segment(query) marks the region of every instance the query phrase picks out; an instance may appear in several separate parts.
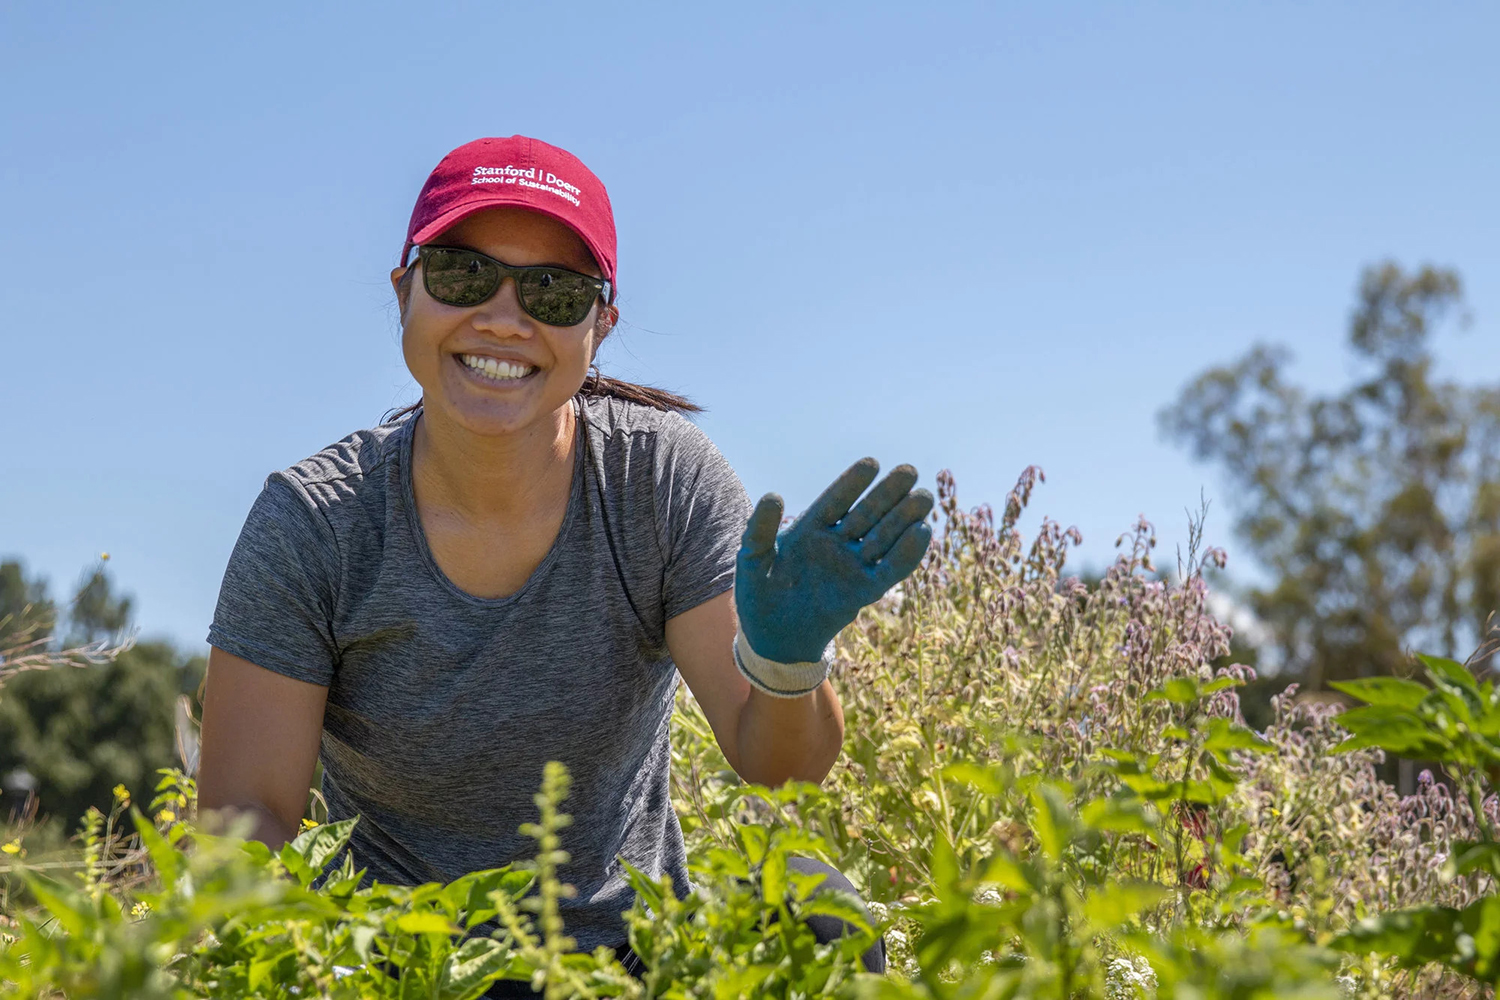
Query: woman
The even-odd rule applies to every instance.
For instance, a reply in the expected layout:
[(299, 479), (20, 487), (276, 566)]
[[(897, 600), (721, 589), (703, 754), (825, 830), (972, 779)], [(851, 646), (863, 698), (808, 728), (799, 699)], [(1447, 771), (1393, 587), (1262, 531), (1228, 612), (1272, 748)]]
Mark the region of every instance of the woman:
[[(452, 879), (531, 855), (523, 835), (546, 760), (562, 760), (573, 774), (564, 880), (577, 886), (564, 917), (581, 950), (609, 944), (629, 960), (621, 914), (633, 902), (618, 857), (688, 889), (682, 833), (669, 801), (668, 726), (679, 673), (698, 700), (729, 763), (748, 782), (821, 781), (838, 755), (844, 734), (840, 704), (826, 678), (828, 649), (840, 629), (917, 565), (930, 540), (931, 494), (913, 489), (916, 471), (902, 465), (855, 504), (878, 470), (871, 458), (854, 464), (790, 527), (781, 533), (782, 500), (768, 493), (752, 511), (739, 479), (707, 438), (680, 414), (697, 408), (679, 396), (598, 376), (591, 363), (617, 320), (615, 227), (605, 187), (571, 154), (521, 136), (472, 142), (449, 153), (428, 178), (413, 212), (400, 265), (390, 275), (400, 304), (405, 361), (423, 393), (418, 405), (268, 477), (230, 557), (211, 631), (199, 786), (200, 808), (252, 814), (255, 838), (275, 849), (296, 834), (318, 757), (330, 821), (361, 815), (349, 847), (369, 880), (408, 885)], [(853, 889), (836, 871), (807, 861), (841, 888)], [(883, 965), (883, 948), (872, 948), (866, 964)]]

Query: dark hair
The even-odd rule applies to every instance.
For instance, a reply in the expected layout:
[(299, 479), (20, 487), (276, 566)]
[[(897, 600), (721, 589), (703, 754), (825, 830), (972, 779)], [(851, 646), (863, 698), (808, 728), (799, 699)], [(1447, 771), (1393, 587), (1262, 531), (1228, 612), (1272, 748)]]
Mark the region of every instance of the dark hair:
[[(689, 413), (702, 412), (702, 407), (683, 396), (666, 390), (625, 381), (602, 375), (592, 364), (589, 374), (576, 394), (579, 397), (612, 397), (666, 411)], [(409, 266), (398, 281), (397, 291), (400, 308), (404, 318), (406, 301), (409, 294), (414, 268)], [(380, 422), (387, 423), (401, 418), (422, 407), (421, 398), (416, 402), (391, 413)]]

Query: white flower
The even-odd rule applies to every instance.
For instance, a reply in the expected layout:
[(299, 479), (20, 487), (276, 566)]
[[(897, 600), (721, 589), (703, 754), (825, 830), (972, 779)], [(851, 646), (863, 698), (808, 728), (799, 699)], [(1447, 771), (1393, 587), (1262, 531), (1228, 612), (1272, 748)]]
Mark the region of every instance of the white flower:
[(1110, 960), (1106, 968), (1106, 993), (1110, 1000), (1137, 1000), (1140, 996), (1154, 997), (1157, 986), (1156, 976), (1148, 961), (1142, 956), (1119, 956)]

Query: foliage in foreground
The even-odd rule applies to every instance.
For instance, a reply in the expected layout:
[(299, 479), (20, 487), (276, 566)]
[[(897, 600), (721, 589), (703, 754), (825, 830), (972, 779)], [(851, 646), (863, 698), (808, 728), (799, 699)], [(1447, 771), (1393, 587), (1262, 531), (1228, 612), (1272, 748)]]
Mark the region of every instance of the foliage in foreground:
[[(566, 773), (553, 767), (539, 796), (535, 860), (442, 885), (360, 888), (353, 860), (316, 890), (312, 880), (349, 835), (350, 822), (315, 826), (280, 852), (194, 830), (192, 781), (169, 771), (149, 819), (130, 809), (130, 836), (113, 830), (127, 803), (85, 821), (82, 877), (21, 873), (37, 905), (14, 914), (0, 962), (6, 995), (291, 997), (304, 996), (478, 997), (497, 978), (529, 979), (551, 996), (972, 998), (1478, 995), (1495, 974), (1500, 905), (1494, 902), (1496, 809), (1490, 786), (1500, 760), (1498, 695), (1456, 663), (1429, 661), (1430, 682), (1370, 680), (1346, 688), (1369, 706), (1349, 713), (1283, 695), (1270, 728), (1255, 734), (1240, 719), (1234, 690), (1251, 672), (1220, 666), (1229, 634), (1209, 613), (1201, 565), (1221, 556), (1192, 547), (1173, 586), (1149, 574), (1154, 539), (1144, 523), (1122, 540), (1123, 555), (1095, 588), (1061, 576), (1072, 535), (1047, 522), (1029, 547), (1014, 529), (1037, 476), (1028, 472), (997, 521), (988, 509), (962, 513), (946, 476), (939, 485), (946, 530), (921, 570), (842, 635), (836, 681), (851, 724), (845, 756), (820, 790), (799, 784), (771, 791), (738, 783), (694, 704), (684, 697), (673, 734), (675, 799), (689, 844), (696, 888), (679, 898), (670, 884), (630, 871), (638, 900), (626, 919), (632, 945), (647, 967), (639, 982), (607, 951), (574, 955), (555, 904), (570, 890), (555, 878), (566, 835)], [(1441, 761), (1462, 794), (1432, 779), (1404, 799), (1374, 778), (1384, 750)], [(852, 877), (871, 913), (786, 868), (787, 855), (818, 856)], [(850, 936), (819, 946), (799, 918), (819, 911), (846, 920)], [(858, 956), (882, 931), (893, 963), (885, 978), (861, 972)], [(502, 929), (481, 939), (467, 932), (492, 917)], [(4, 847), (25, 868), (24, 844)]]
[[(345, 842), (357, 820), (313, 826), (275, 855), (257, 843), (212, 837), (175, 818), (174, 808), (192, 795), (191, 778), (167, 772), (155, 824), (131, 806), (128, 812), (151, 872), (144, 878), (105, 884), (110, 862), (102, 835), (121, 814), (91, 815), (84, 834), (88, 861), (76, 886), (25, 871), (43, 914), (18, 917), (0, 956), (4, 995), (96, 997), (477, 997), (500, 978), (528, 980), (548, 997), (783, 997), (954, 998), (976, 996), (1104, 996), (1121, 966), (1172, 996), (1332, 996), (1333, 953), (1309, 946), (1294, 929), (1270, 921), (1246, 934), (1205, 923), (1153, 932), (1150, 915), (1173, 905), (1165, 885), (1113, 878), (1097, 860), (1117, 835), (1156, 829), (1147, 799), (1130, 795), (1080, 804), (1063, 784), (1022, 780), (1005, 766), (965, 776), (999, 796), (1024, 793), (1036, 849), (1020, 855), (1001, 849), (980, 869), (963, 870), (945, 845), (935, 853), (935, 895), (909, 916), (921, 933), (913, 979), (863, 973), (858, 959), (877, 931), (851, 896), (817, 891), (820, 878), (788, 870), (789, 855), (826, 854), (827, 842), (790, 822), (797, 811), (828, 806), (813, 785), (743, 789), (767, 818), (738, 826), (735, 850), (713, 849), (694, 866), (698, 887), (679, 900), (666, 876), (656, 881), (631, 868), (637, 903), (627, 915), (630, 942), (648, 970), (638, 982), (608, 949), (576, 955), (558, 916), (560, 846), (567, 773), (550, 765), (538, 801), (540, 821), (527, 827), (540, 849), (531, 863), (471, 874), (448, 885), (360, 887), (352, 859), (316, 890), (312, 880)], [(813, 914), (835, 916), (850, 926), (846, 937), (820, 945), (802, 920)], [(502, 926), (488, 938), (465, 934), (492, 917)]]

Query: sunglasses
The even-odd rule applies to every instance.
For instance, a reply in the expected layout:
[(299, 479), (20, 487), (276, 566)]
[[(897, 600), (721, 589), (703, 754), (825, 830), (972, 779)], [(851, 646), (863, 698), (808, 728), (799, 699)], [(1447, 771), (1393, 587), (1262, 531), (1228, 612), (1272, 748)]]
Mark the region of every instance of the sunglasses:
[(549, 326), (575, 326), (587, 317), (596, 299), (602, 297), (608, 302), (613, 288), (608, 280), (553, 266), (511, 266), (472, 249), (423, 245), (416, 250), (422, 265), (424, 287), (433, 299), (454, 307), (473, 307), (497, 294), (505, 276), (514, 278), (520, 306), (528, 315)]

